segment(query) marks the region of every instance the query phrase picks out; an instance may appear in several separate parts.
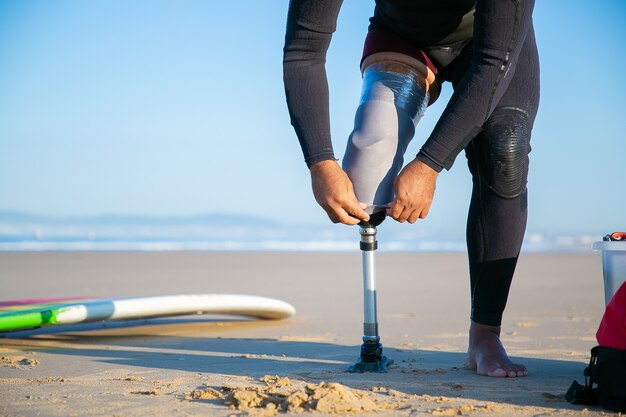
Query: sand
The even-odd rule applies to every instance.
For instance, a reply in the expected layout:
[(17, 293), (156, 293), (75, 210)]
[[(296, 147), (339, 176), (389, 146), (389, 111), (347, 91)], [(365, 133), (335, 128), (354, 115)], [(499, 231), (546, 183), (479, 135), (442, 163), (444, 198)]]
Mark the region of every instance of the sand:
[(573, 379), (581, 380), (603, 309), (600, 257), (593, 254), (524, 254), (520, 260), (503, 326), (503, 341), (515, 360), (528, 366), (530, 374), (527, 378), (497, 379), (483, 377), (464, 369), (469, 304), (466, 260), (463, 254), (378, 253), (378, 300), (380, 331), (386, 355), (396, 361), (387, 374), (352, 374), (345, 372), (358, 356), (362, 326), (360, 253), (206, 253), (196, 252), (108, 253), (0, 253), (0, 299), (75, 296), (140, 296), (195, 293), (233, 293), (267, 296), (291, 302), (298, 311), (294, 318), (281, 321), (257, 321), (233, 317), (197, 316), (78, 325), (11, 333), (0, 339), (0, 416), (240, 416), (374, 415), (379, 416), (499, 416), (616, 415), (596, 407), (573, 406), (562, 399)]

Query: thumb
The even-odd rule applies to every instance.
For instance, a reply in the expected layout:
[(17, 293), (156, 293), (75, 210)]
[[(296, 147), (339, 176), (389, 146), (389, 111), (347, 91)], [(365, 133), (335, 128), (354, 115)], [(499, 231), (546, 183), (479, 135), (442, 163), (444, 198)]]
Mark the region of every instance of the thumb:
[(363, 210), (368, 206), (364, 204), (355, 200), (354, 200), (345, 205), (345, 209), (349, 214), (361, 220), (369, 220), (369, 215)]

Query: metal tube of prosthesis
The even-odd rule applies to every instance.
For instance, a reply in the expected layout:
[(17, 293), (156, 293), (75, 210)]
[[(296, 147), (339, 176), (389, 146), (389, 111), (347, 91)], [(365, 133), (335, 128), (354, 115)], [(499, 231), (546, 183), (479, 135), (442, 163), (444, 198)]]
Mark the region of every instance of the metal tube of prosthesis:
[(348, 372), (387, 372), (387, 366), (394, 362), (383, 356), (383, 349), (378, 331), (376, 296), (375, 261), (374, 253), (377, 248), (376, 231), (376, 226), (384, 220), (385, 213), (384, 211), (376, 216), (370, 216), (370, 222), (361, 222), (360, 229), (361, 238), (360, 245), (362, 252), (364, 311), (364, 334), (359, 361), (348, 369)]
[(363, 272), (363, 277), (364, 321), (364, 336), (369, 337), (378, 338), (377, 308), (376, 301), (376, 287), (375, 264), (375, 259), (374, 252), (377, 246), (376, 235), (376, 227), (361, 227), (360, 231), (361, 237), (362, 262)]

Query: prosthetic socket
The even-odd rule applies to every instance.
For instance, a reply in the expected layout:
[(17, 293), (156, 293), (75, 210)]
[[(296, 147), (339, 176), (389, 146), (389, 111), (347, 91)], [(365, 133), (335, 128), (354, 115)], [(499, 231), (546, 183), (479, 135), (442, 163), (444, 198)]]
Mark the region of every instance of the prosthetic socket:
[(362, 64), (363, 82), (360, 103), (356, 113), (354, 128), (349, 138), (342, 166), (352, 182), (357, 199), (361, 202), (367, 204), (366, 213), (371, 214), (384, 210), (394, 199), (393, 183), (403, 165), (405, 152), (415, 132), (415, 128), (429, 103), (430, 92), (435, 85), (435, 76), (425, 65), (413, 58), (401, 54), (384, 52), (371, 55)]

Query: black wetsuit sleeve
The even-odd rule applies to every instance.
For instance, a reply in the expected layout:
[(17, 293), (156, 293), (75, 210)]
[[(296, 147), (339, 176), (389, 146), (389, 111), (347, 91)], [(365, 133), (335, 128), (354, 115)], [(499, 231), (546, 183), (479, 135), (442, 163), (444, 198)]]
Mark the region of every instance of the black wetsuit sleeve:
[(533, 0), (478, 0), (475, 13), (471, 64), (458, 84), (449, 102), (430, 136), (418, 154), (417, 158), (439, 172), (444, 168), (450, 169), (456, 157), (480, 131), (481, 127), (491, 114), (508, 87), (515, 71), (519, 55), (532, 22)]
[(283, 77), (289, 114), (308, 166), (323, 160), (335, 159), (330, 135), (329, 96), (325, 65), (326, 55), (336, 23), (342, 0), (290, 0), (283, 56)]

